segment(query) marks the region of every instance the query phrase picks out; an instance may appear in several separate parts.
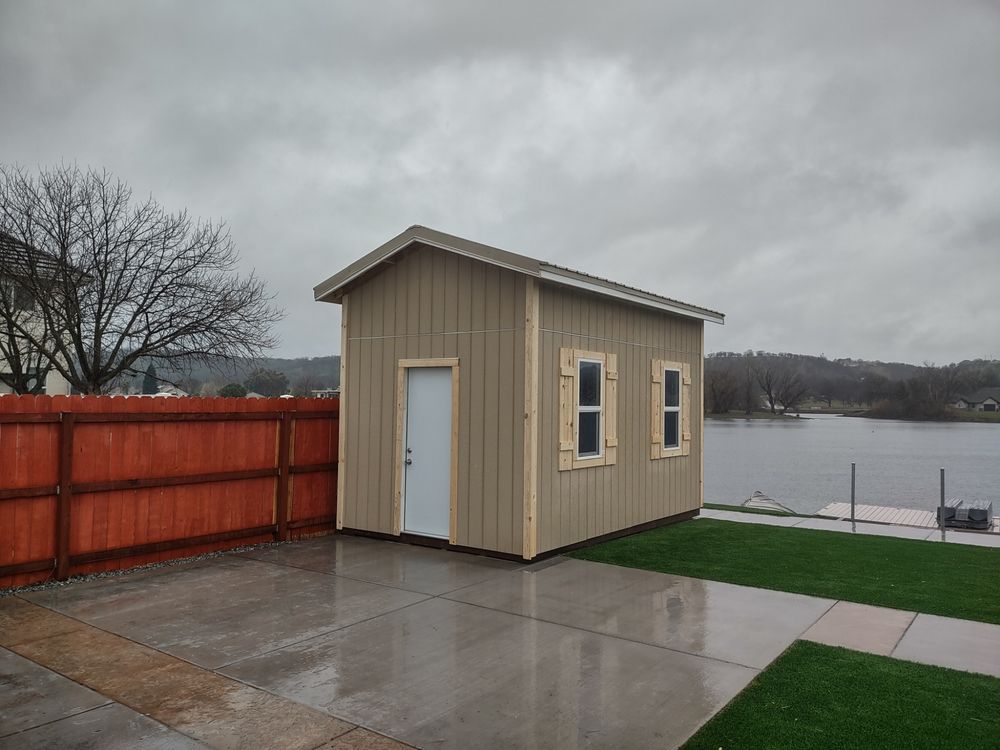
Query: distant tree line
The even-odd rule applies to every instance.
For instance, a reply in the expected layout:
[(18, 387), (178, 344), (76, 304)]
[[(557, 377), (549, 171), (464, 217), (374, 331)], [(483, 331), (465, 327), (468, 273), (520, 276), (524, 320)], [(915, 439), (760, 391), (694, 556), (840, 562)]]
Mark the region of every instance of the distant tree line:
[(1000, 360), (971, 360), (940, 366), (926, 363), (922, 366), (848, 359), (830, 360), (825, 357), (749, 350), (743, 353), (723, 352), (708, 355), (705, 364), (705, 408), (708, 413), (721, 414), (736, 412), (748, 415), (759, 410), (774, 413), (798, 411), (805, 403), (835, 408), (867, 408), (870, 415), (891, 418), (934, 419), (947, 418), (949, 406), (961, 396), (983, 387), (1000, 385)]

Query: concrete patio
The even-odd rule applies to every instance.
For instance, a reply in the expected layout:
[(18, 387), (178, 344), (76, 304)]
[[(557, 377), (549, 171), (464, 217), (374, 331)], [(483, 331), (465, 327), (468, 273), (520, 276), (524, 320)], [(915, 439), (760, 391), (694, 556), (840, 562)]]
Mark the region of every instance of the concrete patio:
[(561, 558), (528, 567), (492, 559), (345, 536), (331, 537), (0, 598), (0, 670), (13, 687), (0, 700), (0, 748), (81, 747), (299, 747), (303, 748), (496, 747), (673, 747), (682, 743), (834, 605), (832, 601)]
[(0, 598), (0, 748), (290, 748), (294, 750), (396, 750), (407, 747), (467, 748), (675, 747), (681, 744), (797, 638), (1000, 677), (1000, 626), (682, 577), (560, 557), (530, 566), (451, 552), (337, 535)]

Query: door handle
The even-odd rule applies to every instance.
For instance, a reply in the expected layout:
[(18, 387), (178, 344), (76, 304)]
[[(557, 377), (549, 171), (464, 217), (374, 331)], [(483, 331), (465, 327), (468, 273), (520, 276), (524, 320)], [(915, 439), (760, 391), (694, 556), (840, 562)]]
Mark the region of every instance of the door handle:
[(407, 465), (411, 465), (412, 463), (412, 459), (408, 458), (406, 458), (404, 462)]

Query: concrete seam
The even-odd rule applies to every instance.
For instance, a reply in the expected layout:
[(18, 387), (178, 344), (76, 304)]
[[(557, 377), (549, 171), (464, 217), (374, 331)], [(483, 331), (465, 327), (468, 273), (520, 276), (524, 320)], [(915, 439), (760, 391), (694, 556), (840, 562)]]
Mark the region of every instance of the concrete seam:
[[(0, 735), (0, 739), (8, 739), (69, 719), (75, 718), (100, 709), (116, 704), (116, 701), (108, 699), (106, 703), (72, 713), (20, 730), (8, 734)], [(21, 654), (17, 655), (50, 671), (76, 684), (80, 684), (68, 677), (48, 668)], [(80, 685), (85, 688), (88, 686)], [(91, 689), (94, 693), (98, 692)], [(101, 695), (106, 698), (103, 694), (97, 693)]]
[(920, 613), (912, 612), (913, 616), (889, 653), (889, 656), (893, 658), (899, 658), (894, 656), (896, 650), (916, 620)]

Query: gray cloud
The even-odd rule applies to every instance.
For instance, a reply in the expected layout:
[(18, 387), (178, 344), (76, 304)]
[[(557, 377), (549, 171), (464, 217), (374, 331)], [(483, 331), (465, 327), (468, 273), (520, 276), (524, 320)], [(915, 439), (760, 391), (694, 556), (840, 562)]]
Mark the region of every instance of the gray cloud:
[(229, 221), (246, 265), (266, 277), (290, 315), (281, 328), (282, 355), (315, 355), (337, 350), (337, 309), (311, 302), (310, 286), (412, 223), (421, 223), (726, 311), (729, 324), (706, 331), (709, 349), (755, 348), (937, 362), (999, 353), (1000, 222), (1000, 12), (994, 3), (978, 2), (549, 3), (390, 2), (344, 3), (0, 2), (0, 161), (35, 165), (70, 160), (109, 168), (161, 202)]

